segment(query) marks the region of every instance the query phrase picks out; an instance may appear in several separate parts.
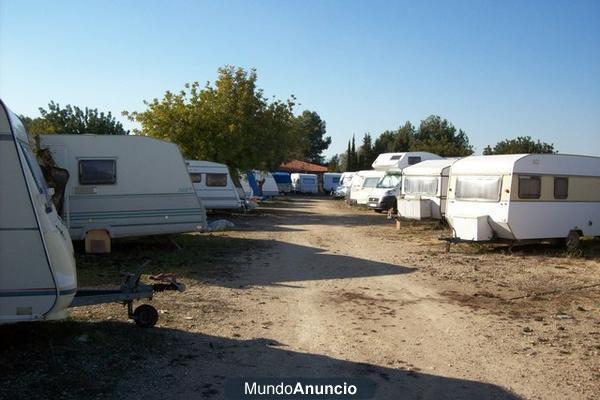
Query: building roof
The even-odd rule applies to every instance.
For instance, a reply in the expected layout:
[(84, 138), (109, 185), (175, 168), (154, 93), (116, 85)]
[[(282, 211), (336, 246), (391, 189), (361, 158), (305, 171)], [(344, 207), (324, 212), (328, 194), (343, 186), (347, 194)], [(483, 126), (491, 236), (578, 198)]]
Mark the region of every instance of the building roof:
[(279, 170), (281, 171), (303, 173), (315, 173), (317, 174), (327, 172), (328, 168), (324, 166), (303, 161), (297, 160), (292, 160), (288, 162), (280, 165)]

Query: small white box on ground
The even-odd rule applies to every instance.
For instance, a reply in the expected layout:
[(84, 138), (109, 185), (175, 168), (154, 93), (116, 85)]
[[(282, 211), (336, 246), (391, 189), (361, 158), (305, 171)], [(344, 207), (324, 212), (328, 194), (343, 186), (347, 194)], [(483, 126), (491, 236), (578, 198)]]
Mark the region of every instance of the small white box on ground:
[(488, 215), (482, 216), (470, 217), (455, 216), (453, 220), (453, 227), (457, 237), (464, 240), (481, 241), (491, 240), (493, 237), (493, 231), (488, 222)]

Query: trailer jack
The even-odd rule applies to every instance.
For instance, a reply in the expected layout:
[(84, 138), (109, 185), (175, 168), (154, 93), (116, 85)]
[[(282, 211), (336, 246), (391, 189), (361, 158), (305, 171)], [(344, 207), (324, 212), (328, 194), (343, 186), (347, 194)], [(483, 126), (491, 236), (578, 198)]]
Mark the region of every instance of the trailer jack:
[(149, 260), (139, 267), (137, 273), (127, 273), (123, 274), (124, 278), (120, 288), (110, 289), (82, 288), (78, 290), (70, 306), (71, 307), (77, 307), (119, 302), (127, 307), (128, 318), (133, 320), (137, 326), (144, 328), (155, 326), (159, 317), (158, 312), (155, 307), (149, 304), (143, 304), (133, 309), (133, 302), (142, 299), (146, 299), (151, 300), (155, 292), (160, 292), (168, 290), (176, 290), (182, 293), (185, 289), (185, 285), (177, 281), (175, 274), (167, 274), (163, 273), (150, 276), (150, 279), (157, 282), (153, 284), (147, 284), (139, 282), (144, 268), (149, 262)]

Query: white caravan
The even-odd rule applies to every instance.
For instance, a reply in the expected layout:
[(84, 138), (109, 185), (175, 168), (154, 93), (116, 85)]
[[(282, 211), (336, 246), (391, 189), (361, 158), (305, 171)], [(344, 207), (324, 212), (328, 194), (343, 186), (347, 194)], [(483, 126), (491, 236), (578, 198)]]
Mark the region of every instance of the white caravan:
[[(378, 212), (397, 207), (397, 202), (396, 197), (400, 194), (401, 186), (401, 173), (404, 168), (414, 165), (426, 160), (443, 159), (443, 158), (435, 154), (427, 152), (402, 152), (398, 153), (381, 153), (371, 165), (375, 170), (386, 171), (390, 176), (382, 181), (380, 187), (375, 188), (369, 195), (367, 204), (369, 208), (373, 209)], [(390, 186), (395, 182), (398, 184), (394, 187)]]
[(27, 133), (20, 120), (0, 101), (0, 205), (0, 290), (0, 323), (57, 319), (66, 317), (66, 310), (72, 301), (77, 289), (76, 272), (72, 246), (68, 231), (57, 213), (52, 200), (52, 190), (47, 187), (44, 177), (30, 146)]
[(391, 170), (401, 170), (407, 167), (418, 163), (425, 160), (437, 159), (441, 159), (444, 157), (428, 152), (401, 152), (397, 153), (385, 153), (379, 154), (375, 161), (371, 164), (373, 169), (386, 171)]
[[(64, 195), (63, 215), (73, 240), (86, 240), (86, 250), (92, 252), (107, 252), (110, 248), (110, 238), (176, 233), (183, 232), (200, 231), (206, 228), (206, 215), (204, 207), (194, 190), (184, 161), (178, 148), (175, 144), (144, 136), (114, 135), (78, 135), (55, 134), (41, 136), (41, 146), (49, 149), (57, 166), (68, 171), (69, 176)], [(98, 246), (94, 249), (87, 249), (88, 242), (91, 247)]]
[(409, 219), (421, 220), (426, 219), (435, 219), (439, 220), (444, 218), (447, 205), (447, 193), (450, 168), (457, 159), (443, 159), (439, 160), (427, 160), (412, 166), (405, 168), (402, 172), (402, 187), (401, 194), (397, 195), (398, 212), (399, 216)]
[(299, 193), (318, 193), (318, 178), (316, 174), (292, 173), (291, 175), (292, 187), (292, 191)]
[(323, 190), (327, 193), (332, 193), (339, 185), (342, 174), (340, 173), (329, 173), (329, 172), (323, 174)]
[(600, 236), (600, 157), (554, 154), (522, 154), (514, 155), (471, 156), (457, 161), (451, 166), (446, 217), (452, 227), (455, 241), (491, 241), (496, 239), (514, 241), (541, 240), (567, 238), (567, 244), (577, 243), (580, 236)]
[(271, 197), (279, 195), (279, 189), (275, 180), (271, 172), (263, 171), (254, 171), (254, 176), (257, 183), (260, 187), (259, 183), (263, 181), (261, 189), (263, 197)]
[(200, 198), (206, 209), (222, 209), (239, 210), (244, 208), (244, 198), (240, 199), (239, 194), (229, 171), (228, 165), (208, 161), (190, 160), (186, 160), (187, 169), (190, 175), (191, 180), (196, 193)]
[(286, 172), (274, 172), (272, 174), (278, 188), (279, 193), (281, 193), (286, 194), (291, 192), (292, 191), (291, 184), (291, 180), (290, 173)]
[(369, 195), (377, 185), (379, 181), (386, 173), (386, 171), (370, 170), (357, 171), (358, 179), (354, 178), (350, 188), (349, 200), (350, 204), (366, 205), (368, 201)]
[(351, 183), (352, 179), (356, 174), (355, 172), (345, 172), (343, 173), (342, 173), (339, 181), (339, 185), (336, 187), (334, 192), (332, 195), (336, 198), (340, 198), (345, 197), (347, 193)]

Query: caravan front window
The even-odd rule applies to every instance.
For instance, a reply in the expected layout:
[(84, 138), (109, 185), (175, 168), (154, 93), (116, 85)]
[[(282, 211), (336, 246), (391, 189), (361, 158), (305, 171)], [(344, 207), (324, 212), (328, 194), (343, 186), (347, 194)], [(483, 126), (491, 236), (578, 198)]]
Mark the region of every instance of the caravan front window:
[(456, 190), (455, 197), (459, 200), (484, 201), (496, 202), (500, 200), (501, 176), (458, 176), (456, 182)]
[(82, 185), (105, 185), (116, 184), (117, 175), (116, 168), (116, 160), (112, 159), (95, 159), (91, 160), (79, 160), (79, 183)]
[(401, 180), (401, 175), (395, 174), (388, 174), (390, 175), (386, 175), (377, 183), (377, 188), (394, 188), (400, 184)]
[(438, 177), (416, 176), (407, 176), (404, 181), (404, 192), (407, 194), (415, 194), (436, 195), (438, 190)]
[(219, 187), (223, 187), (227, 186), (227, 174), (217, 173), (207, 173), (206, 176), (206, 185), (208, 186), (215, 187), (215, 186)]

